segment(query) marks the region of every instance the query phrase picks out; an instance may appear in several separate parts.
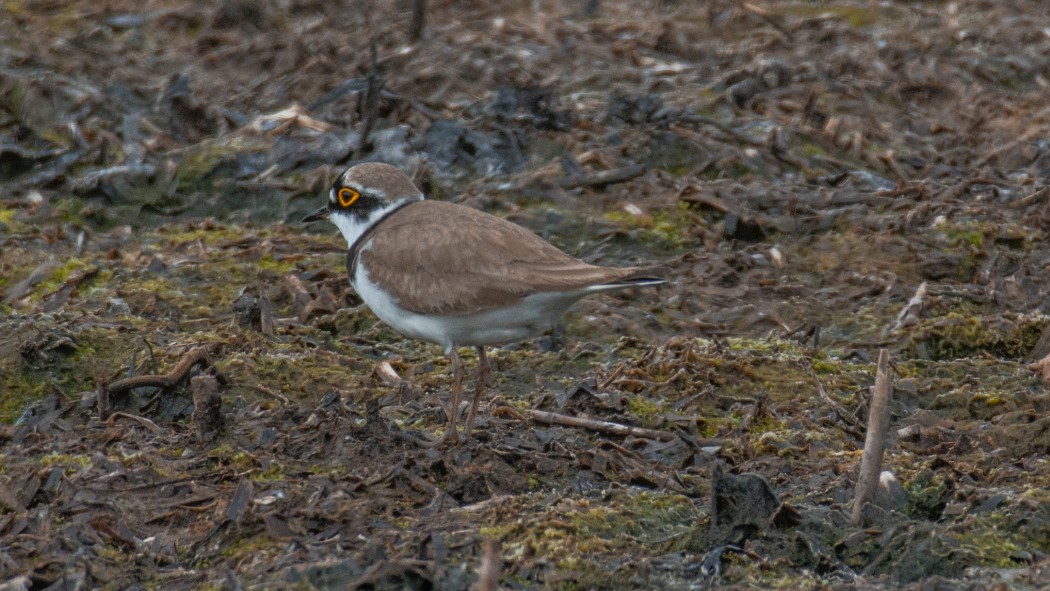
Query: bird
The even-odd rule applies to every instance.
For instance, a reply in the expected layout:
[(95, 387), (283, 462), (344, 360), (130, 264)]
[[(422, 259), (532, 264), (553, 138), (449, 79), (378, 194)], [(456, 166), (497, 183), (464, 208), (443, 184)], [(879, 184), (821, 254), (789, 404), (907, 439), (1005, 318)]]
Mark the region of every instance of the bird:
[(349, 167), (332, 183), (325, 205), (303, 218), (302, 223), (331, 220), (349, 244), (346, 265), (351, 285), (375, 316), (401, 334), (442, 347), (453, 371), (450, 404), (445, 409), (448, 427), (442, 439), (458, 439), (458, 422), (464, 367), (456, 348), (475, 347), (478, 359), (475, 392), (464, 423), (464, 435), (469, 438), (479, 401), (486, 389), (490, 368), (485, 348), (528, 339), (553, 325), (576, 301), (588, 295), (641, 286), (654, 286), (667, 282), (665, 267), (608, 267), (592, 265), (568, 255), (529, 230), (500, 217), (454, 202), (428, 200), (406, 175), (392, 164), (366, 161)]

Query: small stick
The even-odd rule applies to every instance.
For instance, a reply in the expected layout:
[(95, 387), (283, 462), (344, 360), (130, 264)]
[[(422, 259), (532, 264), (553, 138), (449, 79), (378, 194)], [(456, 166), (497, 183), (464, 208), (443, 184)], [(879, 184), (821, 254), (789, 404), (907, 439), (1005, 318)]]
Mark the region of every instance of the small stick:
[(1009, 186), (1007, 183), (995, 179), (983, 177), (973, 177), (957, 185), (942, 192), (941, 195), (946, 195), (948, 199), (958, 199), (972, 187), (976, 185)]
[(223, 431), (225, 423), (221, 408), (221, 399), (218, 392), (219, 386), (217, 379), (213, 376), (205, 374), (196, 376), (191, 379), (192, 398), (194, 405), (194, 411), (192, 416), (198, 441), (205, 443), (215, 440)]
[(1030, 370), (1040, 373), (1043, 384), (1050, 384), (1050, 355), (1048, 355), (1038, 362), (1032, 363), (1028, 366)]
[[(1019, 146), (1030, 141), (1034, 138), (1044, 135), (1046, 131), (1045, 127), (1033, 126), (1013, 140), (992, 150), (973, 164), (972, 167), (975, 170), (980, 169), (993, 160), (998, 159), (1003, 153), (1014, 150)], [(1046, 113), (1045, 109), (1042, 114)]]
[(897, 163), (896, 159), (892, 150), (887, 150), (881, 154), (875, 156), (877, 159), (882, 161), (893, 175), (896, 176), (899, 186), (905, 186), (909, 181), (906, 175)]
[(687, 114), (682, 114), (674, 116), (673, 121), (709, 126), (714, 128), (740, 144), (756, 147), (760, 147), (764, 146), (764, 142), (753, 139), (737, 131), (717, 120), (709, 117)]
[(207, 359), (207, 351), (201, 347), (195, 347), (185, 354), (176, 366), (166, 374), (136, 376), (116, 381), (105, 388), (107, 394), (111, 395), (120, 393), (141, 387), (168, 387), (181, 381), (189, 372), (194, 365)]
[(1050, 189), (1043, 187), (1027, 196), (1005, 204), (1006, 207), (1014, 209), (1026, 208), (1027, 207), (1034, 204), (1050, 195)]
[(270, 303), (265, 296), (261, 296), (258, 301), (259, 302), (260, 320), (260, 331), (267, 336), (274, 336), (274, 322), (272, 310)]
[(313, 299), (299, 278), (292, 274), (288, 274), (283, 281), (283, 287), (292, 297), (295, 302), (297, 310), (301, 309), (309, 303)]
[[(813, 380), (819, 394), (828, 406), (830, 406), (837, 416), (843, 421), (854, 427), (858, 426), (859, 421), (856, 416), (848, 411), (839, 403), (830, 397), (823, 384), (811, 366), (808, 371), (810, 376)], [(852, 428), (842, 429), (859, 439), (861, 434)]]
[(470, 586), (469, 591), (497, 591), (501, 567), (502, 560), (499, 542), (488, 537), (484, 543), (484, 553), (478, 571), (478, 580)]
[[(530, 418), (541, 423), (587, 428), (595, 431), (620, 435), (628, 435), (664, 441), (672, 441), (679, 438), (676, 434), (666, 431), (636, 427), (590, 418), (572, 416), (544, 411), (530, 409), (523, 412)], [(515, 415), (522, 414), (509, 407), (501, 407), (500, 411)]]
[(624, 182), (640, 176), (646, 172), (646, 165), (637, 163), (627, 166), (598, 172), (592, 175), (580, 177), (574, 177), (563, 179), (558, 181), (558, 185), (564, 189), (572, 189), (582, 187), (602, 187), (610, 184), (614, 184)]
[(426, 23), (426, 0), (414, 0), (413, 4), (412, 19), (410, 27), (409, 36), (410, 42), (418, 42), (422, 37)]
[(119, 418), (124, 418), (136, 421), (146, 427), (154, 433), (160, 434), (163, 430), (151, 420), (145, 417), (140, 416), (118, 411), (119, 412), (113, 412), (106, 421), (107, 425), (111, 425)]
[(281, 393), (282, 392), (272, 390), (260, 384), (256, 384), (251, 387), (263, 394), (274, 398), (286, 405), (291, 403), (289, 398)]
[(855, 525), (861, 525), (863, 507), (874, 500), (878, 486), (890, 417), (890, 404), (892, 397), (892, 384), (889, 374), (889, 357), (886, 349), (880, 349), (877, 365), (875, 385), (869, 411), (868, 426), (855, 493), (852, 515), (852, 520)]
[(808, 171), (809, 167), (803, 160), (791, 154), (787, 147), (779, 141), (780, 135), (777, 127), (773, 127), (766, 143), (766, 147), (770, 153), (776, 160), (788, 165), (797, 168), (801, 171)]
[[(153, 371), (157, 371), (158, 364), (153, 350), (151, 344), (147, 338), (143, 337), (143, 341), (146, 346), (149, 353)], [(134, 367), (129, 367), (129, 371), (133, 371)]]
[(790, 40), (792, 36), (789, 30), (780, 21), (777, 14), (766, 9), (751, 3), (745, 2), (741, 5), (745, 11), (755, 15), (763, 19)]
[(354, 157), (358, 159), (362, 158), (368, 145), (368, 140), (375, 122), (381, 91), (381, 87), (383, 83), (378, 74), (377, 42), (374, 33), (369, 45), (370, 63), (370, 69), (367, 79), (367, 86), (364, 94), (361, 108), (363, 120), (361, 134), (357, 150)]
[(893, 327), (889, 330), (891, 334), (896, 332), (906, 326), (910, 326), (918, 323), (924, 307), (928, 289), (926, 282), (922, 282), (912, 297), (898, 315)]

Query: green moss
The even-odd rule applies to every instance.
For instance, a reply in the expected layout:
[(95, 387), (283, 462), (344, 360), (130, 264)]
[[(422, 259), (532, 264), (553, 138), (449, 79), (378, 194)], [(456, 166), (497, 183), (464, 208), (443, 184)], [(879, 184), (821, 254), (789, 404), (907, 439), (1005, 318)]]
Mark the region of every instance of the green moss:
[[(141, 339), (127, 337), (126, 327), (101, 323), (85, 323), (65, 331), (48, 333), (41, 342), (39, 353), (28, 353), (28, 357), (17, 355), (0, 360), (0, 389), (4, 394), (0, 399), (0, 421), (8, 422), (17, 419), (29, 405), (57, 389), (67, 393), (96, 389), (98, 378), (106, 379), (132, 359), (134, 352), (143, 347)], [(26, 347), (37, 337), (28, 332), (15, 338)], [(50, 344), (67, 336), (73, 344), (51, 349)], [(130, 320), (132, 326), (138, 323)]]
[[(216, 361), (216, 367), (231, 379), (235, 393), (254, 399), (260, 396), (255, 384), (298, 400), (315, 400), (324, 394), (336, 390), (352, 393), (364, 399), (370, 398), (370, 389), (355, 387), (369, 382), (367, 376), (370, 364), (358, 361), (354, 357), (342, 356), (338, 352), (301, 350), (295, 347), (269, 345), (265, 338), (257, 333), (245, 331), (240, 339), (247, 345), (256, 345), (262, 350), (250, 352), (231, 352)], [(344, 347), (334, 341), (333, 346)]]
[(820, 146), (816, 144), (808, 142), (802, 142), (793, 148), (798, 155), (808, 160), (813, 160), (820, 157), (824, 157), (828, 156), (827, 151)]
[(844, 365), (841, 361), (824, 358), (815, 358), (812, 362), (812, 370), (818, 375), (832, 376), (840, 374), (844, 369)]
[(732, 350), (763, 354), (772, 354), (781, 359), (787, 359), (796, 360), (801, 359), (805, 352), (802, 346), (795, 341), (776, 339), (772, 338), (728, 337), (726, 341)]
[(219, 138), (205, 140), (189, 148), (185, 151), (176, 171), (176, 179), (180, 191), (189, 193), (197, 189), (206, 188), (208, 182), (224, 165), (233, 161), (239, 155), (267, 148), (267, 142), (262, 138), (250, 135), (230, 135)]
[(654, 210), (645, 215), (641, 215), (619, 210), (607, 212), (601, 216), (606, 220), (613, 222), (628, 230), (635, 232), (640, 241), (649, 245), (668, 250), (679, 250), (694, 242), (691, 232), (694, 226), (694, 222), (687, 213), (689, 205), (683, 202), (672, 209), (660, 210)]
[(1027, 315), (1003, 314), (992, 316), (969, 316), (951, 312), (947, 316), (923, 320), (913, 334), (905, 352), (907, 356), (939, 360), (951, 359), (989, 354), (1001, 357), (1018, 359), (1026, 357), (1038, 339), (1047, 322), (1047, 318), (1040, 314)]
[[(1018, 532), (1013, 528), (1013, 524), (1001, 523), (1006, 521), (1001, 514), (990, 514), (978, 518), (968, 525), (965, 532), (955, 532), (948, 535), (955, 543), (952, 547), (955, 561), (970, 565), (1001, 568), (1015, 568), (1023, 564), (1022, 553), (1023, 547), (1018, 542)], [(960, 559), (958, 555), (964, 555), (965, 559)]]
[(260, 271), (270, 271), (282, 274), (288, 273), (296, 269), (296, 262), (293, 260), (275, 260), (272, 255), (267, 254), (254, 263)]
[(89, 261), (79, 258), (69, 258), (61, 265), (55, 268), (47, 278), (34, 287), (32, 301), (38, 301), (43, 297), (54, 292), (64, 284), (73, 275), (77, 272), (82, 272), (94, 266)]
[(81, 455), (61, 454), (56, 452), (52, 452), (40, 458), (40, 464), (44, 467), (49, 467), (60, 466), (65, 468), (69, 473), (85, 470), (91, 467), (93, 463), (90, 457), (86, 455)]
[(904, 511), (909, 516), (917, 519), (932, 520), (940, 519), (952, 492), (949, 484), (943, 476), (928, 470), (923, 470), (912, 479), (902, 484), (908, 496)]
[(0, 386), (5, 394), (0, 397), (0, 422), (10, 423), (18, 419), (31, 403), (43, 399), (47, 391), (47, 383), (31, 375), (24, 374), (20, 369), (0, 366)]
[(118, 564), (129, 564), (133, 561), (126, 551), (118, 546), (104, 543), (94, 546), (93, 550), (97, 552), (98, 558), (107, 561)]
[(284, 471), (284, 466), (277, 462), (271, 461), (265, 469), (260, 471), (253, 471), (249, 477), (255, 482), (268, 483), (286, 482), (287, 478)]
[(630, 396), (627, 402), (628, 412), (639, 419), (645, 425), (654, 427), (661, 423), (665, 408), (659, 399), (649, 397), (644, 395), (638, 395)]
[(628, 555), (639, 560), (677, 550), (684, 550), (697, 523), (697, 513), (692, 501), (684, 496), (654, 492), (635, 492), (620, 490), (609, 492), (600, 499), (564, 497), (554, 505), (547, 505), (544, 494), (519, 500), (531, 507), (515, 512), (523, 517), (509, 521), (493, 514), (495, 520), (481, 526), (479, 534), (501, 540), (505, 556), (512, 560), (538, 555), (554, 561), (558, 569), (575, 571), (574, 583), (582, 588), (624, 589), (636, 587), (628, 579), (609, 570), (608, 560)]
[(254, 560), (263, 560), (267, 556), (273, 555), (280, 551), (282, 545), (263, 532), (241, 538), (233, 541), (223, 549), (223, 556), (231, 559), (245, 557), (250, 557)]
[(175, 248), (199, 242), (207, 246), (217, 246), (226, 243), (238, 243), (244, 241), (248, 236), (254, 240), (247, 244), (256, 244), (273, 235), (272, 231), (265, 228), (254, 229), (250, 232), (238, 225), (221, 223), (210, 221), (190, 224), (173, 224), (156, 229), (157, 238), (152, 240), (150, 236), (143, 237), (149, 242), (162, 242), (167, 247)]
[(16, 211), (13, 209), (0, 205), (0, 224), (11, 226), (14, 224), (14, 219)]
[(1050, 488), (1037, 486), (1035, 487), (1029, 488), (1022, 493), (1021, 497), (1034, 503), (1038, 506), (1045, 508), (1050, 508)]
[(27, 14), (26, 2), (23, 0), (4, 0), (2, 4), (0, 4), (0, 8), (14, 16), (23, 15)]
[(85, 199), (71, 199), (59, 199), (53, 205), (56, 217), (60, 221), (66, 223), (82, 223), (84, 218), (81, 214), (85, 207), (86, 203)]
[(831, 3), (820, 2), (816, 4), (791, 4), (785, 5), (779, 8), (787, 14), (797, 17), (810, 19), (825, 16), (834, 16), (842, 19), (854, 28), (861, 28), (870, 27), (882, 19), (881, 13), (874, 8), (847, 5), (837, 6)]
[(977, 222), (964, 222), (953, 224), (943, 224), (937, 228), (951, 247), (958, 247), (962, 246), (979, 250), (985, 245), (986, 233), (987, 229), (981, 224)]

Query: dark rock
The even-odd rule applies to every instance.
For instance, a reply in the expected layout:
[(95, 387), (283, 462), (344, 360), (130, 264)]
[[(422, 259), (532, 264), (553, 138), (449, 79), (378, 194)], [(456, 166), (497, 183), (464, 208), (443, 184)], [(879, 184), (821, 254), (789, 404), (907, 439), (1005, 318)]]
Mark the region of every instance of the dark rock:
[(781, 508), (781, 503), (766, 479), (759, 475), (750, 473), (738, 475), (724, 473), (722, 466), (718, 464), (713, 471), (711, 524), (712, 536), (723, 543), (739, 545), (749, 538), (770, 527), (772, 519)]
[(765, 233), (761, 225), (756, 220), (745, 218), (735, 212), (731, 212), (726, 214), (724, 222), (724, 235), (728, 238), (750, 242), (757, 242), (765, 239)]
[(661, 97), (655, 94), (632, 95), (614, 91), (609, 100), (606, 120), (616, 119), (626, 123), (639, 124), (651, 121), (653, 117), (663, 106), (663, 101)]

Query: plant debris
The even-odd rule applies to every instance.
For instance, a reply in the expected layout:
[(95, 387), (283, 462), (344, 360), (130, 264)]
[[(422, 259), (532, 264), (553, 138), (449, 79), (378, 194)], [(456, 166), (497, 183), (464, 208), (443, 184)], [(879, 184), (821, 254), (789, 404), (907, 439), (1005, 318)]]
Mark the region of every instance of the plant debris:
[[(1050, 586), (1050, 246), (1050, 111), (1047, 101), (1050, 12), (1045, 2), (627, 2), (193, 2), (16, 2), (0, 5), (0, 577), (0, 588), (529, 589), (827, 588), (832, 589), (1038, 589)], [(460, 201), (528, 227), (571, 254), (602, 264), (661, 263), (675, 280), (656, 290), (585, 299), (546, 335), (491, 352), (492, 380), (469, 440), (437, 448), (418, 445), (444, 434), (449, 364), (436, 348), (403, 337), (376, 320), (347, 283), (345, 244), (334, 229), (300, 227), (344, 165), (378, 159), (406, 170), (431, 199)], [(893, 359), (880, 473), (869, 473), (862, 525), (851, 516), (880, 349)]]

